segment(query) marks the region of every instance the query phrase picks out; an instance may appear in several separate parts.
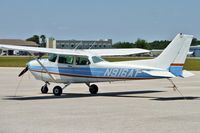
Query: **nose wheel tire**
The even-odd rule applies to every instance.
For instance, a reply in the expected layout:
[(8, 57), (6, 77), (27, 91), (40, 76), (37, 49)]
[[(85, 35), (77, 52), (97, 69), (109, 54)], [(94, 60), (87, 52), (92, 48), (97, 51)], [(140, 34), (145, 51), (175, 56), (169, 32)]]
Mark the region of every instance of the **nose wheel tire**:
[(92, 84), (91, 86), (90, 84), (89, 90), (91, 94), (97, 94), (98, 92), (98, 86), (94, 84)]
[(62, 88), (59, 86), (55, 86), (53, 89), (53, 94), (56, 96), (60, 96), (62, 93)]
[(41, 93), (45, 94), (48, 93), (48, 89), (47, 85), (45, 85), (41, 87)]

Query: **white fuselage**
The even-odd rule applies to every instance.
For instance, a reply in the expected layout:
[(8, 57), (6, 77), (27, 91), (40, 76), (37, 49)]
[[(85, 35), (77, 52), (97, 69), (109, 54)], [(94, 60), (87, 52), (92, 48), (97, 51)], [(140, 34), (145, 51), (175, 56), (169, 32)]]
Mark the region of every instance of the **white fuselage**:
[(129, 65), (125, 64), (122, 63), (124, 62), (110, 62), (104, 61), (97, 63), (93, 63), (91, 59), (89, 57), (90, 63), (89, 65), (79, 65), (71, 64), (73, 65), (64, 64), (56, 62), (51, 62), (47, 59), (43, 59), (39, 60), (39, 63), (36, 59), (28, 63), (29, 69), (36, 79), (41, 80), (46, 82), (65, 83), (63, 84), (74, 83), (84, 83), (103, 82), (107, 82), (123, 80), (135, 80), (150, 79), (159, 78), (157, 77), (153, 77), (145, 73), (143, 73), (143, 70), (154, 70), (154, 68), (146, 67), (139, 66), (130, 64)]

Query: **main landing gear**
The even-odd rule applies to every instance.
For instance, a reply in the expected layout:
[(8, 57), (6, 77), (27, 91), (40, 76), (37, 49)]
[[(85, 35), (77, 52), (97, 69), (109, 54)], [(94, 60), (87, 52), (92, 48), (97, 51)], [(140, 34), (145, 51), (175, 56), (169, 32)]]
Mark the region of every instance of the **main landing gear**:
[(53, 94), (56, 96), (60, 96), (62, 94), (63, 90), (60, 86), (55, 86), (53, 89)]
[(53, 89), (53, 94), (56, 96), (61, 96), (62, 93), (65, 88), (71, 84), (67, 84), (62, 88), (59, 86), (55, 86)]
[[(63, 91), (66, 87), (70, 85), (70, 83), (68, 84), (66, 84), (63, 88), (59, 86), (55, 86), (53, 89), (53, 94), (56, 96), (61, 96), (63, 92)], [(89, 92), (94, 95), (98, 93), (98, 86), (94, 84), (90, 85), (90, 83), (86, 83), (86, 84), (89, 88)], [(49, 83), (47, 81), (44, 86), (41, 87), (41, 93), (46, 94), (47, 94), (49, 89), (48, 88)]]
[(97, 94), (98, 92), (98, 86), (94, 84), (90, 85), (91, 84), (87, 83), (86, 84), (89, 88), (90, 93), (93, 94)]

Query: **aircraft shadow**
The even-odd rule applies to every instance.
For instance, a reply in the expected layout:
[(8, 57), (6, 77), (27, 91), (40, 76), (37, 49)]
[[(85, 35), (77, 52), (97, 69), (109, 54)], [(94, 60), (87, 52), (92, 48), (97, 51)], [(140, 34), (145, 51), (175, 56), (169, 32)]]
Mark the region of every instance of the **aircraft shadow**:
[[(135, 91), (117, 92), (112, 92), (100, 93), (96, 95), (87, 94), (81, 93), (63, 93), (62, 96), (55, 96), (51, 93), (49, 93), (45, 96), (46, 95), (36, 96), (8, 96), (2, 99), (5, 100), (39, 100), (56, 99), (73, 98), (77, 98), (94, 97), (114, 97), (131, 98), (142, 98), (142, 99), (146, 98), (151, 100), (160, 101), (165, 101), (182, 100), (199, 100), (200, 98), (200, 97), (187, 96), (183, 97), (182, 96), (178, 97), (160, 97), (146, 96), (136, 95), (139, 94), (157, 93), (166, 92), (164, 91), (149, 90), (146, 90), (142, 91)], [(51, 94), (53, 95), (48, 95)]]
[(200, 97), (188, 96), (183, 96), (185, 97), (179, 96), (181, 97), (161, 97), (153, 99), (151, 100), (163, 101), (167, 101), (180, 100), (200, 100)]

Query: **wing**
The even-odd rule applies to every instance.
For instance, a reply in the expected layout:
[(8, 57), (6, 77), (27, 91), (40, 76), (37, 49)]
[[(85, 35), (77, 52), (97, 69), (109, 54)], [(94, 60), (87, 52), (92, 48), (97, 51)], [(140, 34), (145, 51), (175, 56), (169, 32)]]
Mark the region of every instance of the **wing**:
[(145, 53), (151, 52), (148, 50), (136, 48), (132, 48), (130, 49), (93, 49), (85, 50), (83, 51), (89, 52), (93, 54), (95, 54), (101, 56), (118, 56), (122, 55), (120, 56), (127, 55), (131, 55)]
[(49, 48), (33, 47), (22, 46), (8, 45), (1, 45), (0, 43), (0, 49), (6, 49), (13, 50), (26, 51), (34, 53), (34, 52), (37, 53), (49, 53), (60, 54), (64, 54), (79, 55), (85, 55), (87, 54), (83, 51), (79, 50), (74, 50), (58, 49)]
[(133, 49), (99, 49), (83, 50), (77, 50), (61, 49), (46, 48), (36, 47), (19, 46), (13, 45), (6, 45), (0, 44), (0, 49), (4, 49), (15, 50), (24, 51), (33, 52), (46, 53), (63, 54), (80, 55), (87, 55), (89, 54), (101, 56), (108, 56), (125, 55), (130, 55), (144, 53), (150, 52), (148, 50), (140, 49), (137, 48)]

